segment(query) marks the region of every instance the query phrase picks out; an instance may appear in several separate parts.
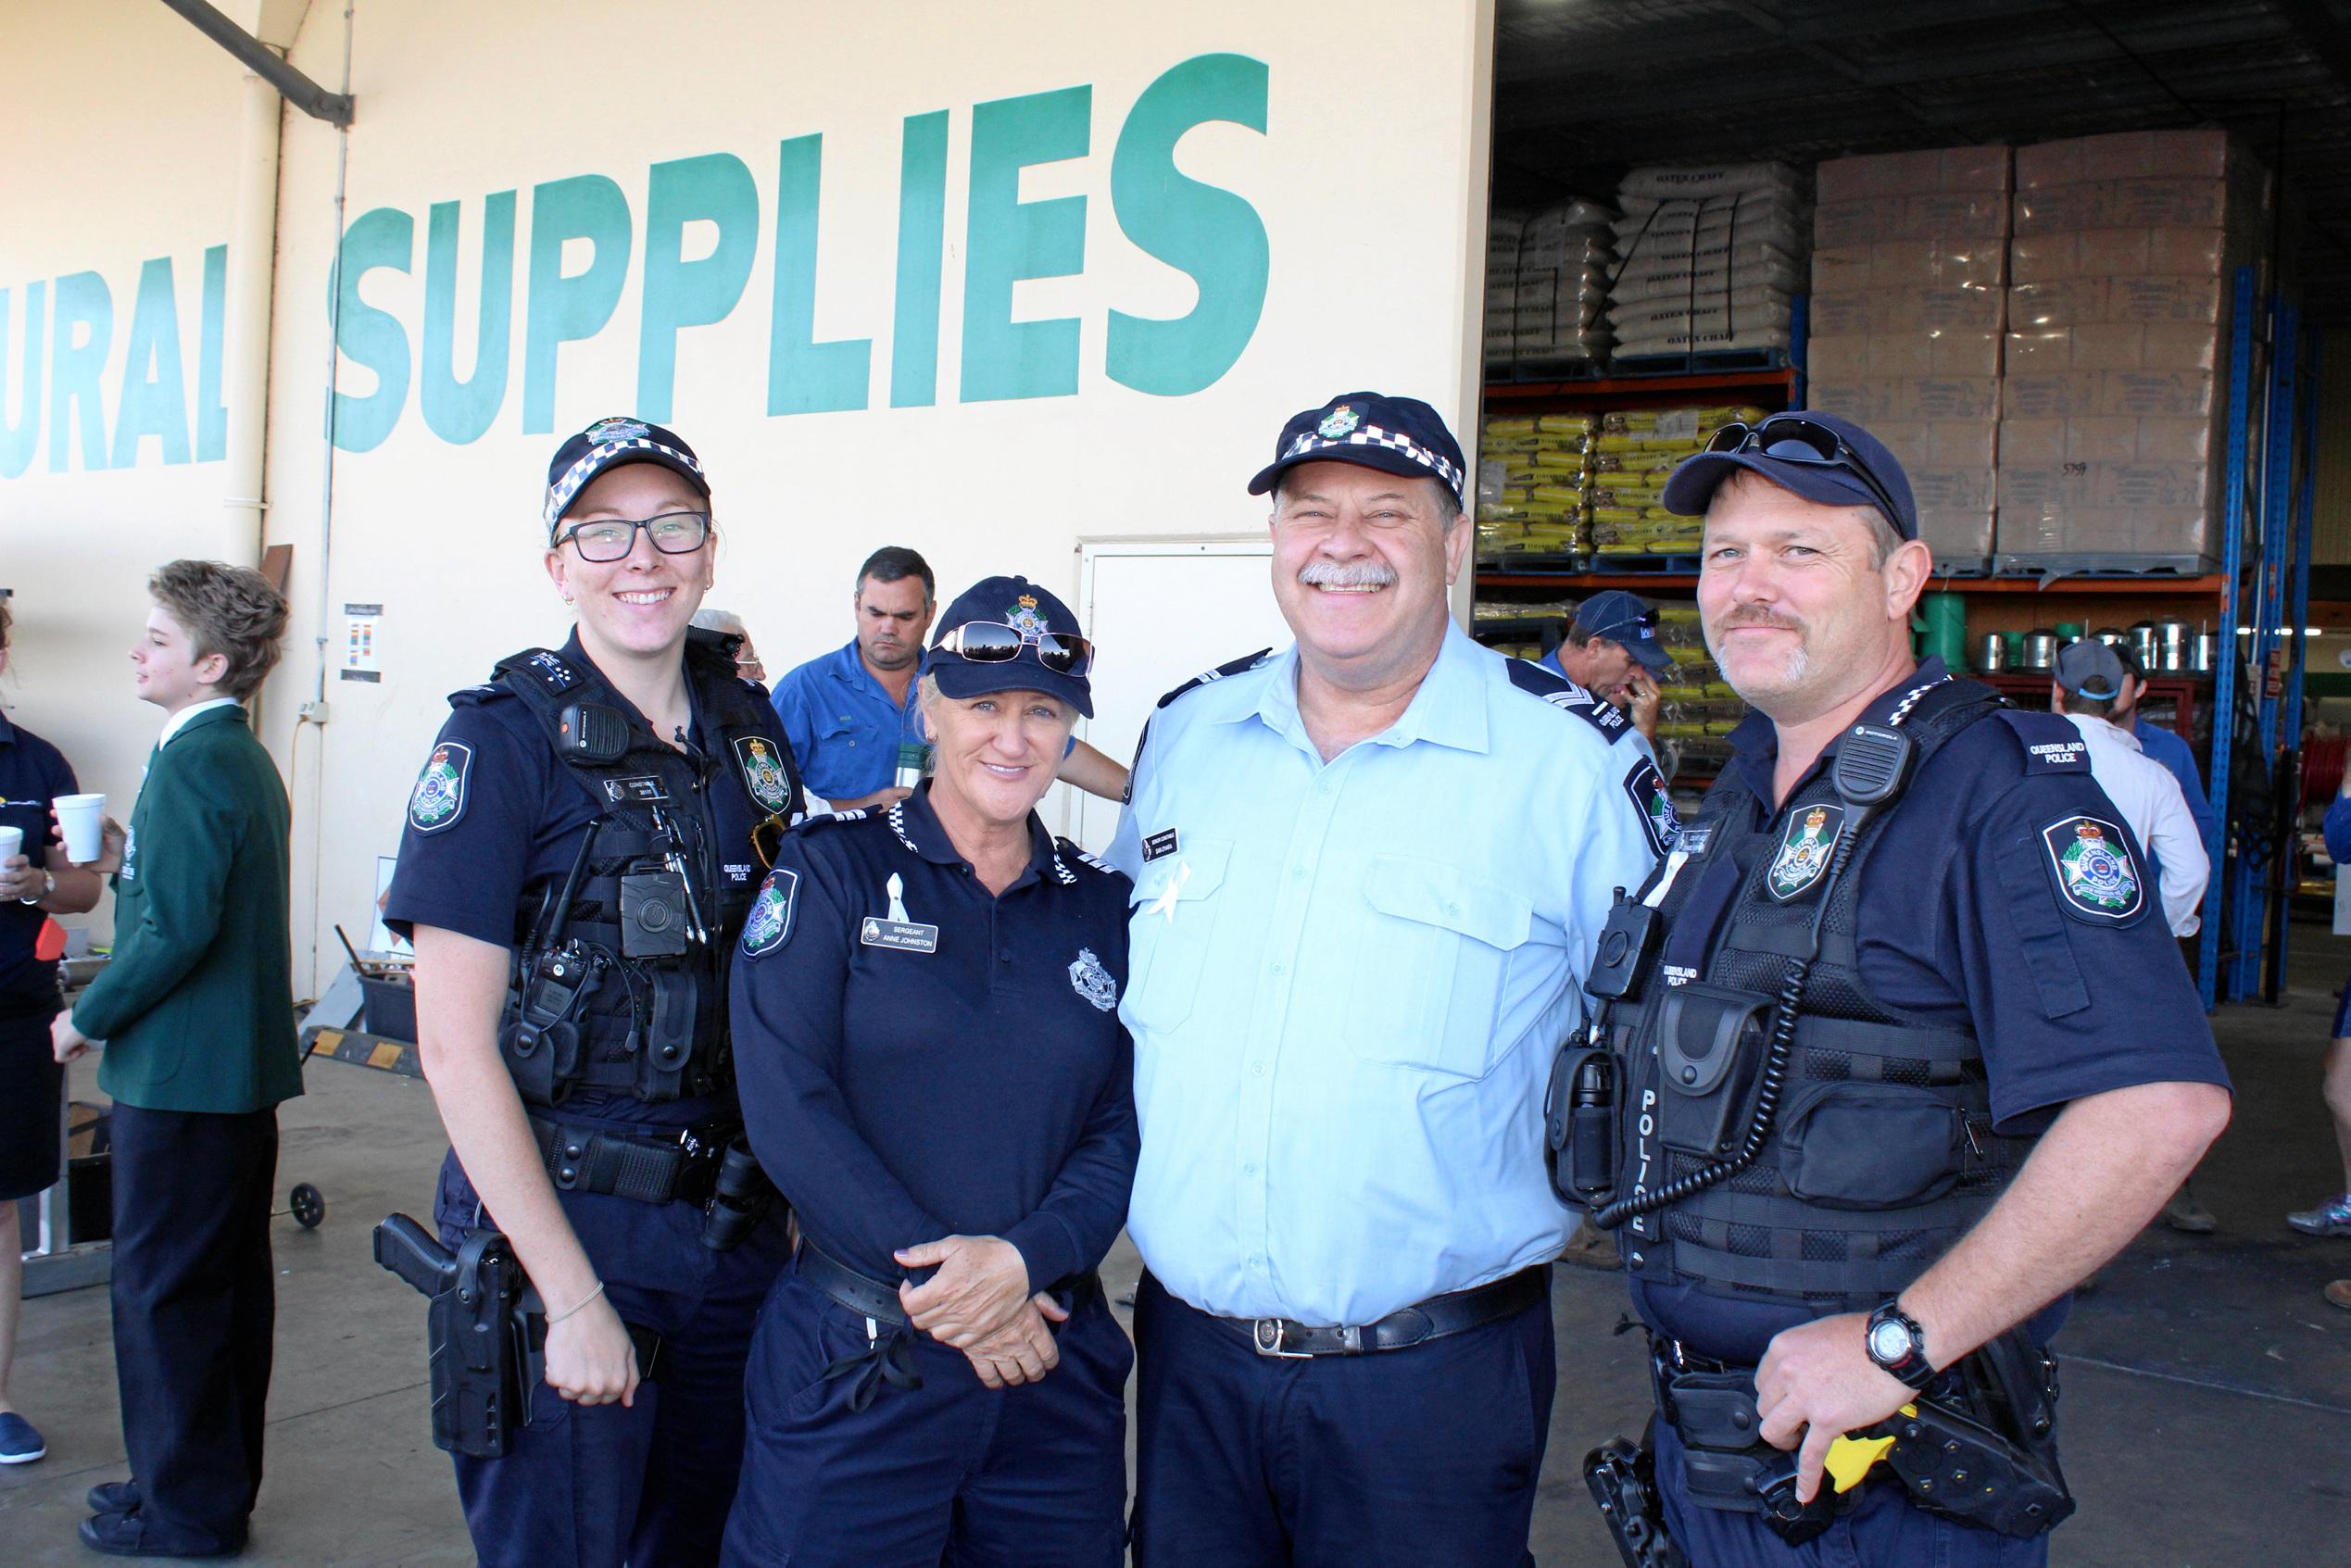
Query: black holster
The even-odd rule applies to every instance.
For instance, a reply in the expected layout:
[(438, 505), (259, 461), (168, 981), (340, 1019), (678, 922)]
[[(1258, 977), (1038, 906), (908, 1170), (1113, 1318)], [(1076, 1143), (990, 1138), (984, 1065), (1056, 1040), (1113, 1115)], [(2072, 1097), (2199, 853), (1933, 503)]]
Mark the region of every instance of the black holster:
[(1619, 1436), (1588, 1453), (1583, 1467), (1585, 1479), (1627, 1568), (1689, 1568), (1689, 1559), (1667, 1533), (1654, 1476), (1653, 1418), (1638, 1446)]

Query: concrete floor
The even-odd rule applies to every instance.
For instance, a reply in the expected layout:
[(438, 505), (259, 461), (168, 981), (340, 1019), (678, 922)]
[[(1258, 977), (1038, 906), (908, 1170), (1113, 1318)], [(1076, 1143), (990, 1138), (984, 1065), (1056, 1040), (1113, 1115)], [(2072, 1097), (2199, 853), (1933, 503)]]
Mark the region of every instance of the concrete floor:
[[(2351, 1274), (2351, 1244), (2296, 1237), (2279, 1218), (2330, 1188), (2334, 1156), (2316, 1091), (2316, 1063), (2351, 946), (2307, 925), (2296, 929), (2295, 985), (2284, 1008), (2231, 1008), (2216, 1022), (2240, 1092), (2235, 1122), (2197, 1181), (2223, 1230), (2208, 1239), (2152, 1231), (2106, 1270), (2058, 1345), (2067, 1355), (2062, 1415), (2068, 1474), (2082, 1506), (2056, 1537), (2052, 1561), (2065, 1568), (2222, 1568), (2351, 1561), (2351, 1318), (2318, 1295), (2326, 1279)], [(321, 1060), (308, 1069), (308, 1095), (284, 1108), (281, 1185), (308, 1179), (324, 1189), (330, 1212), (318, 1232), (278, 1221), (279, 1332), (267, 1479), (246, 1561), (270, 1564), (460, 1563), (471, 1558), (445, 1460), (428, 1442), (420, 1301), (371, 1262), (369, 1226), (390, 1210), (425, 1213), (443, 1142), (423, 1085), (365, 1068)], [(106, 1291), (89, 1288), (27, 1302), (14, 1394), (50, 1438), (46, 1461), (0, 1471), (0, 1562), (16, 1568), (92, 1562), (73, 1538), (89, 1485), (123, 1475)], [(1613, 1568), (1616, 1562), (1577, 1472), (1583, 1452), (1610, 1435), (1637, 1430), (1647, 1408), (1639, 1336), (1614, 1336), (1624, 1297), (1616, 1278), (1565, 1270), (1555, 1294), (1562, 1379), (1533, 1547), (1545, 1568)], [(1131, 1287), (1137, 1261), (1124, 1245), (1109, 1268), (1114, 1290)]]

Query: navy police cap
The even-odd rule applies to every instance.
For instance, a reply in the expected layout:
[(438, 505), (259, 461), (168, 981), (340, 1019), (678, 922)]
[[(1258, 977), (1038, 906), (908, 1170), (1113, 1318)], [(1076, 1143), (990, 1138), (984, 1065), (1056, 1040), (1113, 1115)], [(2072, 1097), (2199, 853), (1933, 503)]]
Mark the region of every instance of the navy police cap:
[(1603, 636), (1623, 646), (1631, 657), (1654, 673), (1672, 668), (1675, 662), (1657, 638), (1655, 609), (1637, 596), (1625, 590), (1605, 590), (1584, 600), (1572, 618), (1574, 626), (1588, 635)]
[(1285, 471), (1301, 463), (1322, 460), (1346, 461), (1402, 476), (1436, 478), (1451, 492), (1457, 507), (1465, 504), (1466, 464), (1461, 448), (1437, 410), (1426, 402), (1364, 391), (1343, 395), (1320, 407), (1296, 414), (1286, 424), (1277, 442), (1274, 461), (1257, 473), (1247, 487), (1252, 495), (1273, 491)]
[(581, 492), (604, 471), (633, 462), (656, 462), (682, 475), (708, 501), (711, 492), (696, 455), (685, 441), (668, 429), (623, 415), (600, 419), (563, 442), (555, 454), (547, 473), (544, 518), (550, 533)]
[[(994, 576), (982, 580), (958, 596), (941, 616), (924, 668), (945, 696), (964, 699), (1007, 691), (1038, 691), (1070, 703), (1082, 716), (1093, 717), (1089, 677), (1047, 670), (1039, 660), (1036, 636), (1046, 633), (1082, 637), (1080, 622), (1064, 603), (1050, 592), (1019, 576)], [(949, 633), (974, 621), (1007, 625), (1022, 634), (1025, 644), (1011, 660), (983, 661), (966, 659), (939, 646)]]
[[(1752, 471), (1804, 499), (1832, 507), (1867, 507), (1883, 513), (1887, 508), (1862, 479), (1847, 468), (1817, 461), (1807, 444), (1792, 440), (1778, 446), (1787, 457), (1776, 456), (1768, 426), (1782, 416), (1768, 416), (1752, 427), (1762, 433), (1757, 443), (1735, 452), (1703, 452), (1683, 461), (1673, 471), (1660, 497), (1665, 509), (1682, 516), (1704, 516), (1718, 486), (1738, 470)], [(1847, 461), (1857, 462), (1877, 479), (1896, 508), (1888, 521), (1904, 540), (1918, 537), (1916, 502), (1906, 474), (1892, 451), (1863, 427), (1840, 416), (1810, 410), (1790, 410), (1790, 415), (1831, 433), (1848, 450)]]

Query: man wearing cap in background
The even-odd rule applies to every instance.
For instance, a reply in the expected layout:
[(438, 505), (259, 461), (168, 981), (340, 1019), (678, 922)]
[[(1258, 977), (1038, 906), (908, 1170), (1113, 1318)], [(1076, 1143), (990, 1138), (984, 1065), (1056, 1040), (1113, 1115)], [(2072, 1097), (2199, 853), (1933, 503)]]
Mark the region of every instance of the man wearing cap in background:
[[(861, 567), (852, 600), (857, 630), (849, 645), (794, 668), (776, 683), (772, 700), (812, 794), (840, 810), (886, 806), (904, 799), (924, 775), (931, 756), (917, 709), (917, 683), (925, 667), (924, 639), (937, 612), (935, 577), (927, 562), (913, 549), (892, 546), (874, 550)], [(1073, 735), (1059, 773), (1061, 781), (1107, 799), (1120, 799), (1127, 784), (1125, 768)]]
[(2209, 845), (2216, 818), (2189, 740), (2169, 725), (2149, 722), (2138, 710), (2148, 685), (2145, 671), (2127, 644), (2112, 647), (2126, 671), (2121, 696), (2116, 702), (2109, 720), (2135, 739), (2144, 755), (2163, 766), (2176, 778), (2196, 829), (2199, 842)]
[(1623, 590), (1605, 590), (1585, 600), (1578, 608), (1560, 643), (1539, 661), (1583, 690), (1624, 711), (1633, 731), (1654, 758), (1660, 696), (1658, 678), (1675, 663), (1656, 635), (1656, 610), (1637, 596)]
[(2068, 645), (2058, 655), (2051, 692), (2053, 709), (2068, 717), (2087, 743), (2092, 774), (2117, 807), (2156, 872), (2165, 921), (2175, 937), (2192, 936), (2201, 928), (2198, 909), (2210, 875), (2207, 852), (2177, 777), (2144, 753), (2136, 734), (2113, 716), (2131, 679), (2116, 649), (2089, 637)]
[(1163, 698), (1148, 723), (1111, 860), (1136, 879), (1129, 988), (1121, 1008), (1135, 1042), (1142, 1147), (1128, 1223), (1149, 1271), (1138, 1295), (1139, 1458), (1134, 1551), (1143, 1568), (1399, 1564), (1516, 1568), (1524, 1560), (1555, 1378), (1547, 1284), (1570, 1221), (1541, 1178), (1543, 1077), (1557, 1045), (1583, 1022), (1582, 979), (1613, 890), (1645, 877), (1671, 821), (1628, 789), (1625, 759), (1603, 732), (1623, 719), (1535, 665), (1481, 649), (1448, 616), (1447, 589), (1468, 558), (1461, 449), (1427, 403), (1355, 392), (1290, 419), (1250, 493), (1272, 493), (1273, 587), (1295, 646), (1233, 662)]
[[(1667, 483), (1665, 505), (1705, 519), (1697, 598), (1709, 651), (1753, 712), (1731, 735), (1732, 758), (1660, 872), (1612, 928), (1661, 921), (1608, 1017), (1622, 1155), (1613, 1173), (1575, 1163), (1561, 1186), (1617, 1235), (1654, 1357), (1657, 1517), (1691, 1560), (1715, 1568), (1818, 1562), (1999, 1564), (2045, 1562), (2046, 1528), (2071, 1510), (2055, 1469), (2053, 1361), (2043, 1353), (2071, 1287), (2132, 1237), (2225, 1123), (2230, 1100), (2215, 1045), (2152, 896), (2137, 842), (2090, 771), (2088, 746), (2064, 717), (2008, 709), (1990, 689), (1913, 657), (1907, 620), (1931, 568), (1902, 467), (1868, 432), (1831, 416), (1792, 413), (1724, 428)], [(1960, 1433), (1976, 1484), (1914, 1493), (1901, 1477), (1916, 1462), (1934, 1486), (1946, 1411), (1997, 1433), (1992, 1444)], [(1836, 1489), (1822, 1472), (1833, 1442), (1846, 1433), (1892, 1436), (1893, 1449), (1842, 1449)], [(1925, 1421), (1875, 1430), (1915, 1401)], [(1612, 1474), (1634, 1462), (1627, 1447), (1602, 1451)]]

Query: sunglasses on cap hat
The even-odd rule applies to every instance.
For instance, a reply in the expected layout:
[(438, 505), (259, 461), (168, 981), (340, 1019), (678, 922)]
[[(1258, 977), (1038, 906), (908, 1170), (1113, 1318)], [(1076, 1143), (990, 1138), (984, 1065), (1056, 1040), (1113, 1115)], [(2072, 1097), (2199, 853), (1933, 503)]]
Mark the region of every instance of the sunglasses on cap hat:
[(1035, 646), (1039, 666), (1054, 673), (1080, 678), (1089, 671), (1094, 651), (1089, 640), (1080, 635), (1043, 631), (1033, 634), (1003, 622), (973, 620), (947, 631), (934, 646), (934, 651), (949, 653), (975, 663), (1006, 663), (1017, 659), (1025, 646)]
[(1710, 454), (1752, 454), (1778, 461), (1837, 469), (1856, 478), (1877, 501), (1888, 521), (1900, 529), (1905, 513), (1880, 479), (1837, 431), (1800, 414), (1772, 415), (1753, 424), (1734, 420), (1718, 428), (1704, 448)]

